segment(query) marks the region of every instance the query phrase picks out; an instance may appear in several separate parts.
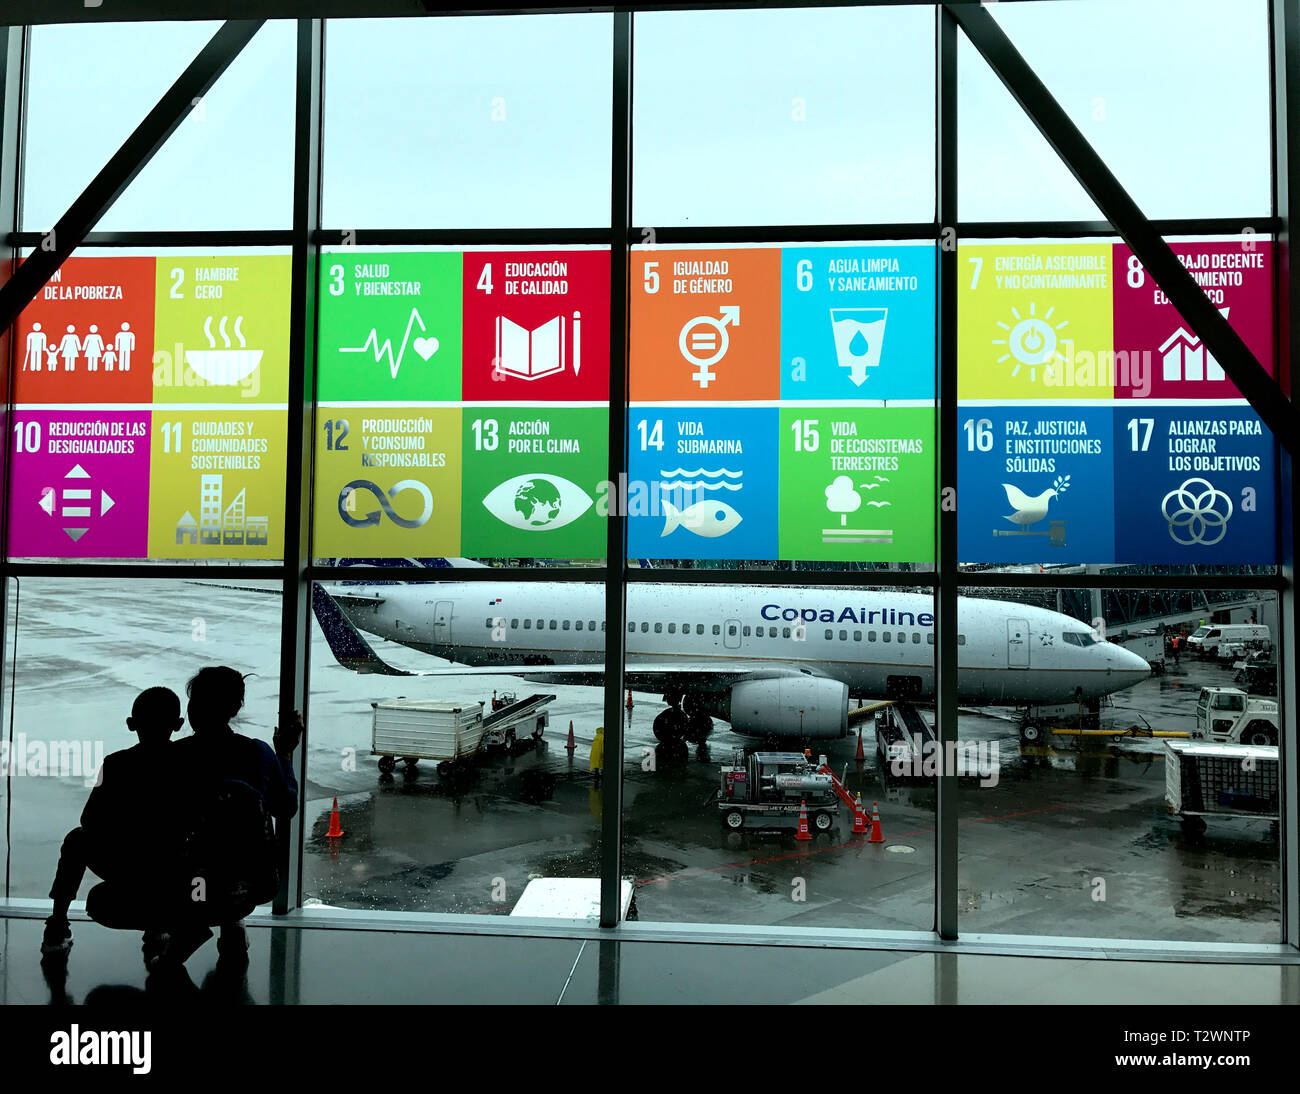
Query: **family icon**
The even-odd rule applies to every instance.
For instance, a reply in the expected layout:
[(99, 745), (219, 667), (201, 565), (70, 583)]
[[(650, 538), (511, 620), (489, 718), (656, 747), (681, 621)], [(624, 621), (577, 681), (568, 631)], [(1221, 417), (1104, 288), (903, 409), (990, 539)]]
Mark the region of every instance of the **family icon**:
[(27, 336), (23, 371), (41, 372), (43, 363), (52, 371), (56, 370), (58, 359), (62, 357), (64, 371), (75, 372), (78, 356), (84, 356), (88, 372), (97, 372), (102, 358), (105, 371), (130, 371), (132, 353), (135, 348), (136, 336), (127, 321), (123, 323), (111, 342), (106, 343), (96, 324), (91, 324), (85, 338), (79, 339), (74, 325), (69, 324), (63, 337), (56, 342), (51, 341), (37, 321)]

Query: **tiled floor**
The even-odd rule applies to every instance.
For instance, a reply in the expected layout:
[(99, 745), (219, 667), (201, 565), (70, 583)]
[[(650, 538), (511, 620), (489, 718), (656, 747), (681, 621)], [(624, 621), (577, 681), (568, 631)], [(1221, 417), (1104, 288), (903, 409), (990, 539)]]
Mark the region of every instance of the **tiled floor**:
[(189, 980), (147, 987), (137, 937), (84, 922), (74, 924), (75, 940), (64, 980), (48, 976), (39, 963), (40, 920), (13, 918), (0, 921), (0, 1004), (86, 1003), (120, 1006), (175, 994), (236, 1003), (732, 1003), (909, 1003), (1272, 1004), (1300, 1002), (1300, 966), (1101, 960), (637, 941), (629, 942), (416, 933), (392, 931), (250, 927), (251, 958), (247, 974), (228, 976), (216, 968), (216, 948), (211, 942), (189, 960)]

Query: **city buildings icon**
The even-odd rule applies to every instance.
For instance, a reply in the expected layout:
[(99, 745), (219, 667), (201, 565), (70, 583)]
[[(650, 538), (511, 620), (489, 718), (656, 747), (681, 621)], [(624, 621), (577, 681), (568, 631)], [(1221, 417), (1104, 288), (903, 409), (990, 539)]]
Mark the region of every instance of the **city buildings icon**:
[(269, 539), (269, 519), (265, 516), (251, 516), (247, 514), (246, 490), (241, 488), (232, 500), (224, 505), (224, 476), (220, 474), (206, 474), (201, 477), (200, 492), (200, 518), (197, 522), (191, 511), (186, 510), (176, 524), (175, 539), (176, 545), (221, 546), (265, 546)]

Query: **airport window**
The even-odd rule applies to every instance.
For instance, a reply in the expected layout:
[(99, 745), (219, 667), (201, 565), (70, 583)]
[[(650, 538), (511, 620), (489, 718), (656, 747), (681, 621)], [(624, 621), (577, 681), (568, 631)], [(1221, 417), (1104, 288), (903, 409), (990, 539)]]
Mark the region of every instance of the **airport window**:
[[(182, 688), (190, 668), (217, 656), (248, 675), (245, 731), (269, 739), (274, 712), (305, 691), (313, 751), (303, 755), (290, 902), (351, 913), (469, 913), (501, 926), (532, 881), (627, 872), (643, 920), (788, 929), (879, 925), (929, 931), (955, 892), (961, 931), (1267, 944), (1284, 937), (1297, 838), (1263, 782), (1205, 790), (1204, 749), (1262, 749), (1281, 771), (1292, 696), (1290, 498), (1267, 405), (1249, 401), (1126, 241), (1145, 236), (1108, 223), (981, 53), (960, 34), (956, 154), (937, 165), (936, 5), (637, 12), (631, 55), (614, 56), (611, 12), (326, 23), (323, 101), (321, 211), (305, 246), (291, 223), (295, 194), (295, 27), (268, 21), (0, 340), (25, 357), (7, 376), (15, 441), (0, 478), (7, 520), (0, 567), (1, 741), (59, 725), (121, 726), (112, 650), (132, 653), (130, 679)], [(1275, 91), (1269, 0), (1112, 0), (1109, 15), (1084, 2), (987, 5), (1268, 374), (1289, 383), (1283, 213), (1273, 209)], [(712, 795), (733, 754), (788, 737), (843, 770), (856, 741), (804, 734), (806, 697), (834, 713), (893, 697), (929, 726), (959, 700), (953, 727), (1001, 776), (944, 783), (962, 820), (1015, 814), (1015, 823), (936, 826), (934, 787), (904, 779), (881, 804), (886, 832), (916, 853), (863, 876), (841, 847), (851, 820), (836, 800), (809, 904), (779, 900), (800, 868), (765, 845), (794, 835), (729, 817)], [(0, 109), (0, 186), (21, 218), (0, 233), (0, 267), (20, 265), (216, 27), (85, 22), (23, 31), (17, 109)], [(408, 754), (393, 736), (408, 705), (478, 704), (546, 693), (546, 733), (521, 723), (514, 747)], [(37, 818), (76, 824), (75, 780), (0, 779), (16, 802), (5, 884), (15, 898), (42, 898), (51, 836)], [(662, 490), (661, 505), (626, 507), (624, 557), (612, 559), (598, 484), (620, 478)], [(539, 634), (494, 645), (468, 623), (508, 599), (598, 615), (509, 620)], [(606, 652), (639, 685), (601, 774), (588, 763), (618, 684), (603, 677)], [(726, 643), (672, 643), (653, 665), (639, 612), (687, 604), (712, 622), (667, 621), (667, 635), (727, 637)], [(954, 555), (935, 555), (941, 452), (953, 452), (961, 496)], [(938, 262), (936, 165), (961, 196), (956, 265)], [(610, 152), (627, 144), (631, 222), (610, 224)], [(890, 727), (883, 718), (848, 788), (874, 799)], [(277, 578), (306, 542), (310, 611), (287, 612), (297, 584)], [(1093, 901), (1078, 879), (1115, 872), (1154, 879)], [(630, 122), (610, 106), (613, 67), (635, 60)], [(957, 697), (936, 694), (936, 645), (956, 641)], [(844, 89), (862, 71), (892, 94), (890, 111)], [(946, 629), (942, 593), (957, 590), (970, 635)], [(104, 688), (63, 687), (56, 651)], [(136, 437), (130, 453), (51, 439)], [(300, 314), (320, 316), (305, 356), (289, 325)], [(773, 679), (755, 667), (797, 657), (809, 673)], [(320, 240), (316, 299), (297, 272)], [(796, 644), (821, 620), (833, 652)], [(1160, 116), (1136, 108), (1166, 86), (1176, 89)], [(349, 841), (325, 836), (336, 795)], [(289, 392), (311, 392), (301, 437)], [(285, 485), (312, 501), (295, 527)]]

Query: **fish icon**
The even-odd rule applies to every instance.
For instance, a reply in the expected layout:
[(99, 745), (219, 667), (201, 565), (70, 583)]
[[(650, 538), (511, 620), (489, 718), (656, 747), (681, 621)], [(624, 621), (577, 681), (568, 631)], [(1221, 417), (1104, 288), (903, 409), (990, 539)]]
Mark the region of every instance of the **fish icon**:
[(697, 535), (712, 538), (723, 536), (736, 527), (744, 519), (733, 507), (722, 501), (707, 499), (692, 504), (684, 510), (680, 510), (666, 499), (662, 503), (666, 522), (661, 533), (661, 538), (669, 535), (680, 526)]

